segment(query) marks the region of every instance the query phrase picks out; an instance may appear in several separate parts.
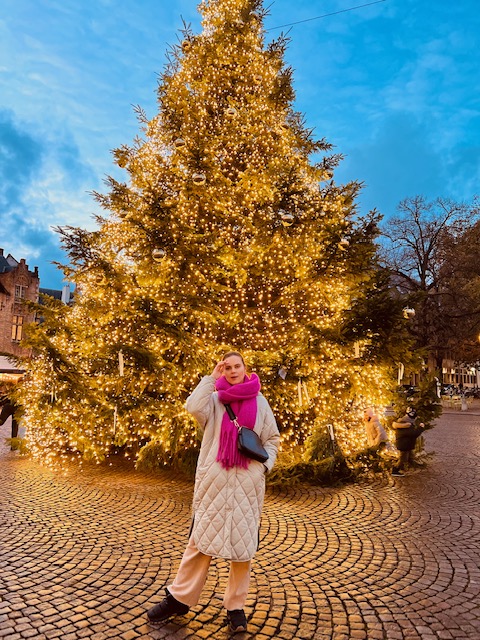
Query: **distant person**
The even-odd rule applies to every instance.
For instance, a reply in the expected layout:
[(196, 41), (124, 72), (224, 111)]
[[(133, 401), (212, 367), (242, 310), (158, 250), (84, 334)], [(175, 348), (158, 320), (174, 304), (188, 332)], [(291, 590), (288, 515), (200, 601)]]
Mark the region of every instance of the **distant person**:
[[(11, 398), (10, 395), (13, 388), (11, 390), (8, 385), (4, 383), (0, 388), (0, 426), (3, 426), (9, 417), (11, 417), (11, 438), (18, 438), (18, 423), (15, 416), (17, 406)], [(10, 449), (14, 449), (13, 445)]]
[[(237, 352), (228, 352), (216, 366), (211, 375), (204, 376), (187, 400), (186, 408), (196, 419), (203, 431), (203, 437), (197, 465), (193, 501), (193, 523), (188, 543), (174, 581), (166, 590), (167, 596), (147, 612), (148, 621), (155, 626), (175, 615), (184, 615), (198, 602), (206, 580), (212, 556), (230, 561), (229, 575), (223, 599), (230, 631), (234, 633), (247, 631), (247, 623), (244, 607), (247, 597), (250, 581), (251, 561), (257, 551), (260, 520), (265, 490), (265, 474), (272, 469), (277, 455), (280, 436), (273, 413), (266, 399), (260, 392), (260, 380), (256, 374), (247, 375), (243, 357)], [(240, 425), (255, 430), (268, 454), (268, 460), (264, 463), (248, 458), (239, 452), (237, 447), (238, 433), (235, 425), (226, 411), (225, 404), (230, 405)]]
[(386, 448), (388, 442), (388, 438), (385, 430), (381, 423), (377, 414), (372, 407), (369, 407), (364, 410), (364, 415), (365, 427), (368, 445), (369, 448), (378, 451)]
[(405, 415), (398, 420), (392, 423), (392, 427), (395, 432), (395, 441), (396, 447), (399, 452), (399, 457), (397, 463), (393, 468), (392, 473), (393, 476), (403, 476), (405, 469), (414, 462), (414, 456), (413, 452), (417, 439), (424, 431), (424, 422), (416, 426), (417, 412), (413, 407), (408, 407)]

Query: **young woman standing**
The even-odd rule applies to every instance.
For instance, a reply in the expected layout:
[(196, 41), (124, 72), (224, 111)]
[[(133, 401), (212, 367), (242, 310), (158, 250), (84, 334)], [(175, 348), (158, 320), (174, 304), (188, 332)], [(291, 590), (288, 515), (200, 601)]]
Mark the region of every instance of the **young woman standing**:
[[(265, 491), (265, 474), (273, 468), (277, 454), (280, 436), (273, 413), (265, 397), (260, 393), (261, 383), (255, 372), (248, 376), (242, 354), (229, 351), (216, 366), (211, 374), (204, 377), (186, 401), (186, 408), (195, 417), (204, 432), (196, 472), (193, 506), (193, 522), (190, 538), (175, 579), (168, 587), (166, 598), (147, 612), (149, 623), (156, 625), (175, 615), (183, 615), (198, 602), (205, 583), (212, 556), (230, 560), (230, 570), (223, 601), (227, 611), (227, 621), (231, 632), (247, 631), (247, 623), (244, 607), (249, 589), (251, 561), (258, 547), (260, 519)], [(237, 429), (225, 411), (225, 404), (230, 404), (241, 425), (255, 430), (268, 454), (265, 464), (246, 457), (239, 452), (237, 446)]]

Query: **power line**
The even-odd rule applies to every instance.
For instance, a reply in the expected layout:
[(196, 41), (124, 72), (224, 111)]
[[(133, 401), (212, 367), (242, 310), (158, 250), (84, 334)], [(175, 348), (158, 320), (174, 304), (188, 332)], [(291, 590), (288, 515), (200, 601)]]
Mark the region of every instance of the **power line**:
[(375, 0), (375, 1), (341, 10), (330, 13), (307, 19), (274, 27), (268, 29), (265, 31), (269, 31), (286, 27), (292, 26), (303, 23), (335, 15), (351, 11), (357, 9), (362, 8), (380, 3), (387, 0)]

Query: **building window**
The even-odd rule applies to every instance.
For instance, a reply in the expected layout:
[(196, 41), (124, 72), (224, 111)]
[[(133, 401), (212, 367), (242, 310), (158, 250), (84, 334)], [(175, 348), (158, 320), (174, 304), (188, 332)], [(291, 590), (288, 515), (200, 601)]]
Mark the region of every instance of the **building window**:
[(24, 300), (26, 297), (27, 287), (22, 285), (15, 285), (15, 299), (18, 300)]
[(22, 316), (14, 315), (12, 318), (12, 341), (18, 342), (22, 339), (23, 327), (23, 323), (24, 317)]

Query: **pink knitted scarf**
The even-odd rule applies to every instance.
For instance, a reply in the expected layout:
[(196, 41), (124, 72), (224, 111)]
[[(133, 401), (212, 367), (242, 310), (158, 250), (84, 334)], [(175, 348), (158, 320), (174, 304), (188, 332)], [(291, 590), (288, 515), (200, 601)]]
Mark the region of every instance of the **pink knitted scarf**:
[[(218, 392), (219, 400), (225, 404), (229, 404), (237, 417), (239, 425), (254, 429), (257, 412), (257, 397), (261, 388), (260, 380), (256, 374), (252, 373), (250, 377), (245, 376), (243, 383), (232, 385), (223, 376), (217, 380), (215, 386)], [(237, 466), (243, 468), (248, 468), (250, 460), (239, 452), (237, 447), (238, 435), (237, 429), (225, 411), (222, 420), (219, 448), (216, 459), (227, 469)]]

